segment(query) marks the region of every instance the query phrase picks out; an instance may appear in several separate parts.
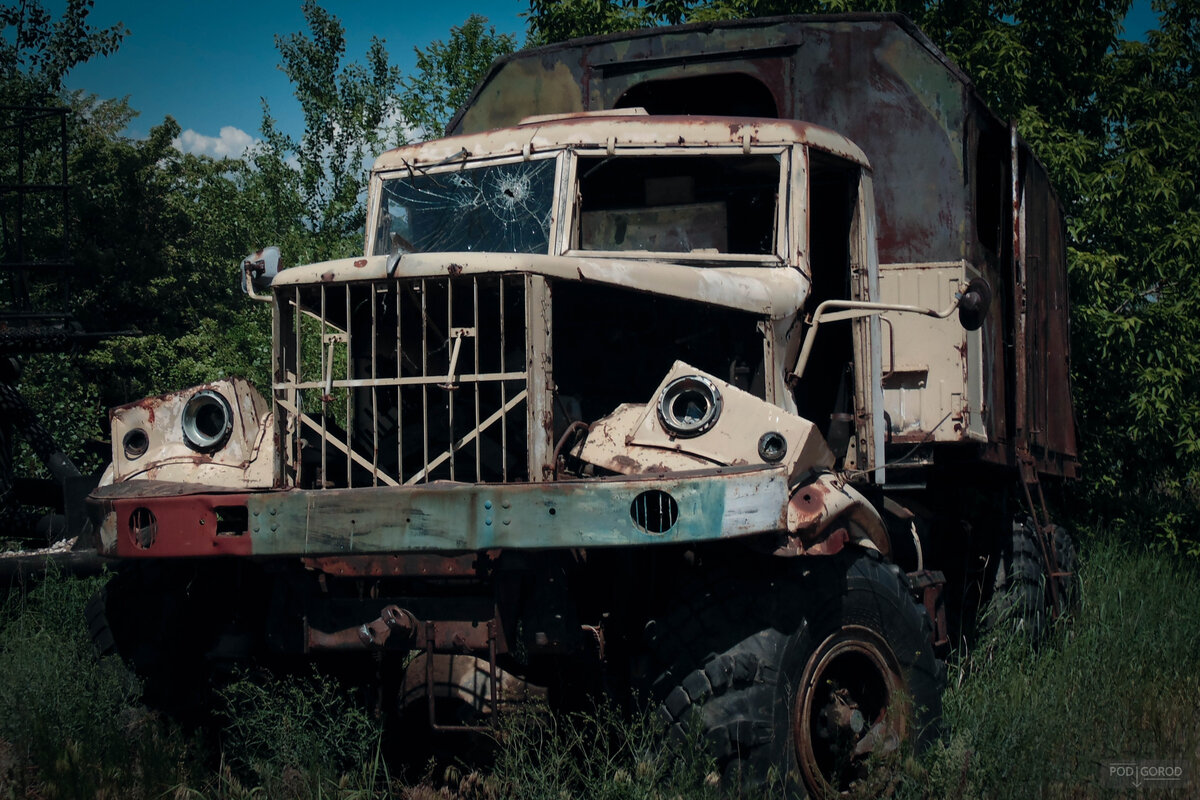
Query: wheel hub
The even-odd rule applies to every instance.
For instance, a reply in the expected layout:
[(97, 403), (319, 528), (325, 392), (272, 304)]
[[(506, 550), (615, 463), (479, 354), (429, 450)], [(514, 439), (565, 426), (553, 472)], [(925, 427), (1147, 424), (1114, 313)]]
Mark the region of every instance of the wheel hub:
[(793, 736), (797, 759), (806, 784), (815, 795), (843, 789), (865, 773), (867, 756), (895, 751), (903, 737), (907, 710), (899, 666), (889, 646), (877, 633), (865, 626), (843, 626), (826, 638), (815, 650), (805, 666), (799, 686), (793, 717)]

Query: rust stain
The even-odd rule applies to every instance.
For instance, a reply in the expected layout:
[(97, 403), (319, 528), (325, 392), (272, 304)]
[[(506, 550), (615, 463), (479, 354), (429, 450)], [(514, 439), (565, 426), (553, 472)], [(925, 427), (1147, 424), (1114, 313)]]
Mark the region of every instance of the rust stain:
[(460, 264), (452, 263), (447, 266), (447, 270), (448, 274), (452, 276), (456, 276), (462, 274), (464, 267)]
[(322, 282), (332, 282), (335, 276), (333, 271), (329, 271), (322, 274), (321, 277)]
[(849, 541), (849, 536), (848, 531), (844, 528), (839, 528), (822, 541), (810, 546), (805, 550), (805, 554), (812, 555), (833, 555), (841, 551)]
[(825, 512), (827, 489), (821, 484), (815, 483), (797, 490), (792, 496), (788, 504), (787, 514), (789, 528), (803, 539), (809, 539), (815, 532)]
[(620, 471), (627, 471), (636, 472), (640, 470), (642, 466), (636, 459), (624, 454), (618, 454), (612, 458), (612, 464), (620, 469)]
[(420, 577), (466, 577), (477, 576), (490, 570), (491, 564), (500, 554), (497, 549), (464, 556), (441, 556), (421, 554), (308, 557), (301, 560), (307, 569), (338, 576), (363, 577), (403, 576)]
[(354, 262), (353, 266), (357, 268), (362, 268), (366, 266), (368, 262), (366, 259), (359, 259)]

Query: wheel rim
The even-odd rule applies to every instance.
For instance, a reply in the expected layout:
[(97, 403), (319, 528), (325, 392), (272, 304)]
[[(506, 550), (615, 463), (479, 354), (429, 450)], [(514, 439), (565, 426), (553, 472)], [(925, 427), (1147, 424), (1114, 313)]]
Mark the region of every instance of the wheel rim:
[(813, 794), (820, 796), (844, 790), (855, 779), (865, 776), (867, 755), (893, 751), (905, 737), (908, 707), (898, 663), (888, 644), (871, 629), (859, 626), (844, 626), (825, 639), (816, 649), (805, 665), (793, 714), (793, 736), (797, 759), (806, 785)]

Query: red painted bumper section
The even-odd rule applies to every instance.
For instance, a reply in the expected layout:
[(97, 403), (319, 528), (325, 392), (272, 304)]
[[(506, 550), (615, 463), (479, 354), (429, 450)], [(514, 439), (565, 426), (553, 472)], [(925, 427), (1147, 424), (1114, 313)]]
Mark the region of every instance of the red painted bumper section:
[(103, 555), (122, 558), (149, 558), (215, 556), (250, 556), (252, 552), (247, 513), (247, 494), (214, 493), (169, 495), (165, 493), (148, 496), (92, 496), (88, 501), (94, 528), (100, 532), (98, 549)]

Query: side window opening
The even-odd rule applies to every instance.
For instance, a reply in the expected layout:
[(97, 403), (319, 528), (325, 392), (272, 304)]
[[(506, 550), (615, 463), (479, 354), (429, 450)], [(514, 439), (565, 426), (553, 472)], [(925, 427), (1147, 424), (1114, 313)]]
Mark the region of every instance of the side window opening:
[(645, 156), (581, 157), (578, 168), (580, 176), (578, 227), (575, 238), (580, 249), (603, 251), (638, 251), (707, 254), (774, 255), (780, 167), (779, 155), (704, 156)]
[(1001, 255), (1005, 231), (1011, 218), (1009, 190), (1008, 141), (994, 131), (981, 132), (976, 150), (975, 169), (975, 225), (977, 237), (981, 245), (997, 257)]
[[(856, 166), (811, 150), (810, 155), (810, 259), (812, 290), (806, 311), (811, 314), (822, 302), (832, 299), (851, 299), (851, 234), (858, 197), (859, 171)], [(795, 397), (800, 414), (818, 426), (837, 454), (842, 451), (839, 446), (849, 433), (848, 421), (844, 415), (853, 414), (853, 324), (844, 321), (822, 325), (801, 383), (796, 388)]]

